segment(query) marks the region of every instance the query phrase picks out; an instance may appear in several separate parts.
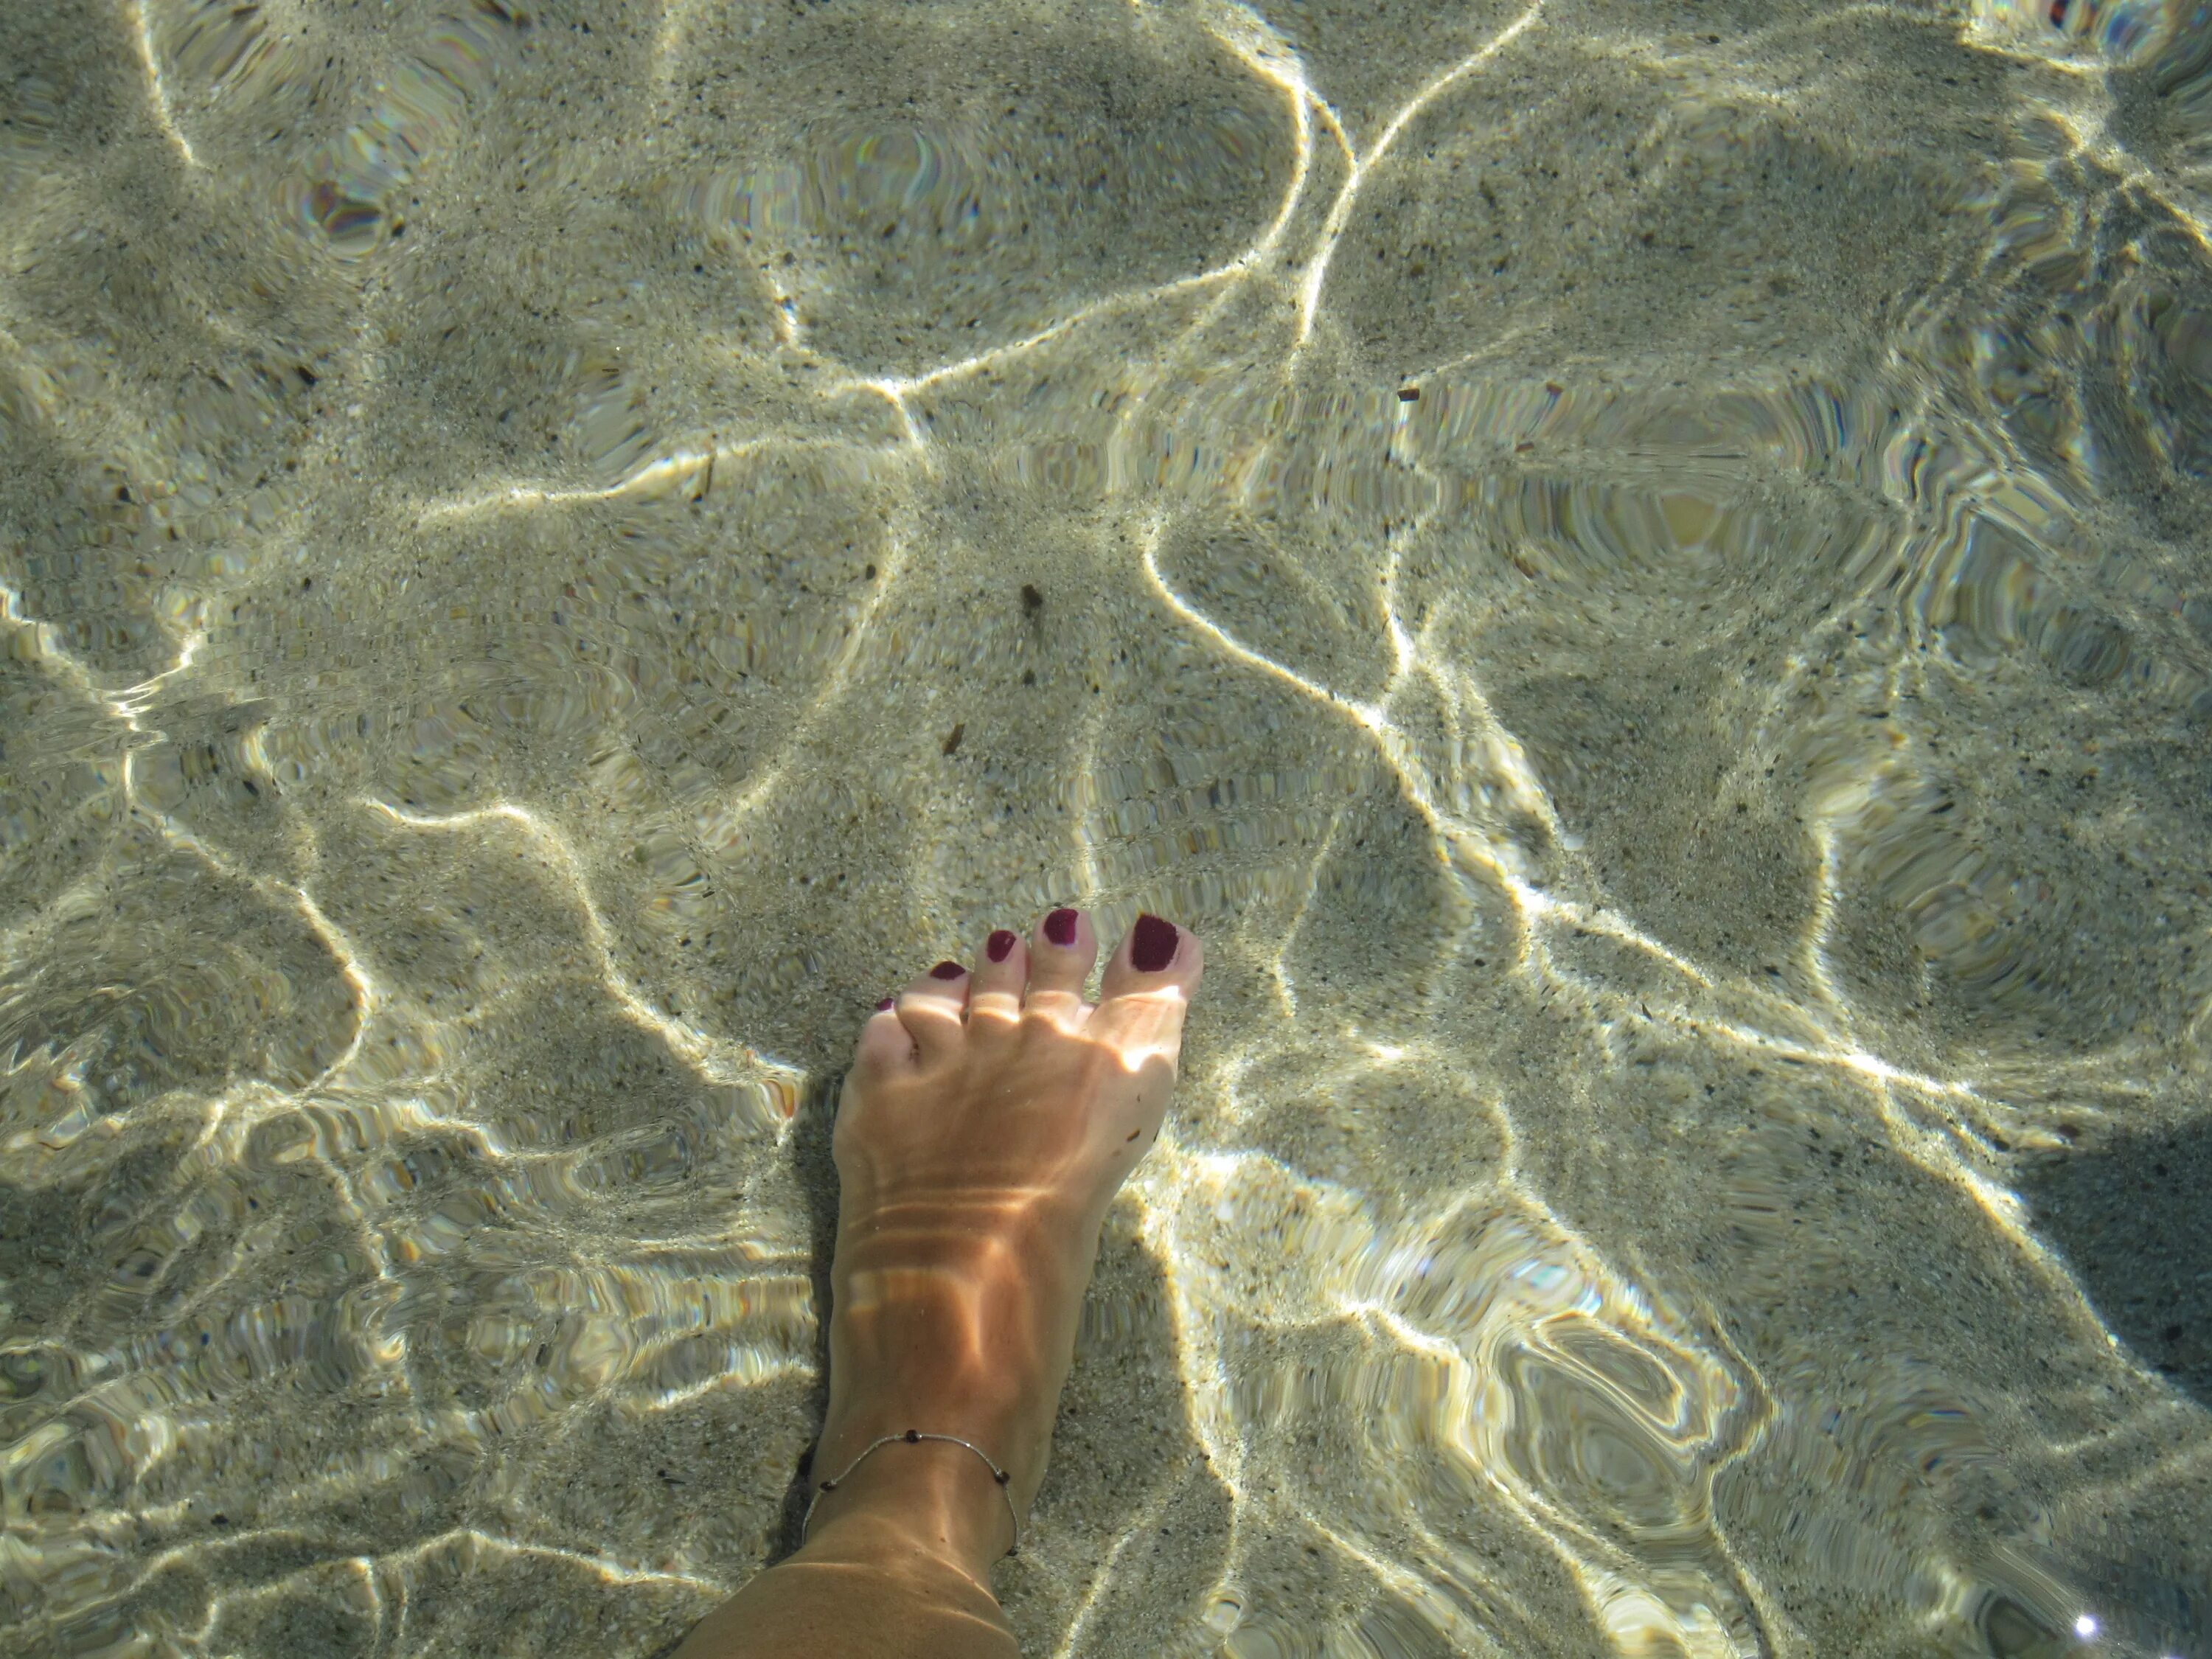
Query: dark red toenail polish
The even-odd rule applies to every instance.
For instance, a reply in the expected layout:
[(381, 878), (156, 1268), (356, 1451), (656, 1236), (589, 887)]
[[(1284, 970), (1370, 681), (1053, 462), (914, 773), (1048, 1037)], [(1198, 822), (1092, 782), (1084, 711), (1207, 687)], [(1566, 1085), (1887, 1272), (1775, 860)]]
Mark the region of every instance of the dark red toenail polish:
[(1005, 961), (1017, 944), (1017, 936), (1011, 931), (1000, 929), (993, 931), (987, 941), (986, 952), (989, 960), (994, 963)]
[(1060, 908), (1049, 912), (1043, 921), (1043, 932), (1048, 941), (1060, 946), (1073, 945), (1077, 940), (1079, 914), (1074, 908)]
[(876, 1012), (882, 1012), (888, 1011), (895, 1007), (896, 1000), (895, 997), (885, 997), (876, 1005)]
[(1150, 973), (1165, 969), (1174, 959), (1179, 945), (1179, 932), (1175, 925), (1151, 914), (1143, 914), (1138, 918), (1132, 933), (1130, 958), (1133, 968), (1140, 972)]
[(935, 965), (929, 970), (932, 977), (943, 981), (948, 981), (960, 978), (966, 971), (961, 964), (950, 961), (942, 961)]

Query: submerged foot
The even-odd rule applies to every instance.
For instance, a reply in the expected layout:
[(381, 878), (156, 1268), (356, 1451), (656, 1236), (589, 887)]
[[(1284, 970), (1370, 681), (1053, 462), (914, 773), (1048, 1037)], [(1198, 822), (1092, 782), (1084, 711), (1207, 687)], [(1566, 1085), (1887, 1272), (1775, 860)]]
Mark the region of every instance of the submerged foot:
[(931, 1442), (882, 1448), (820, 1498), (814, 1531), (861, 1504), (909, 1514), (923, 1544), (981, 1579), (1012, 1540), (1006, 1497), (1024, 1514), (1041, 1480), (1103, 1218), (1112, 1197), (1157, 1134), (1175, 1079), (1185, 1008), (1203, 967), (1197, 938), (1153, 916), (1141, 918), (1107, 964), (1097, 1004), (1083, 999), (1098, 944), (1086, 915), (1065, 908), (1048, 915), (1029, 941), (996, 932), (973, 971), (945, 962), (884, 1006), (865, 1028), (839, 1108), (833, 1143), (841, 1183), (839, 1232), (832, 1273), (830, 1407), (811, 1472), (833, 1480), (876, 1438), (913, 1430), (960, 1437), (983, 1449), (1009, 1477), (1004, 1497), (982, 1460), (959, 1446)]

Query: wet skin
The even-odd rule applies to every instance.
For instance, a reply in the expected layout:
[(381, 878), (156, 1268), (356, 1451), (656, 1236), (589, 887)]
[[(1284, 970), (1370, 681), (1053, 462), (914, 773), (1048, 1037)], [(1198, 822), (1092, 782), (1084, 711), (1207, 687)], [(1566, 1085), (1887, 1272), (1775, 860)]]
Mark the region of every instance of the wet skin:
[[(1099, 946), (1088, 916), (1064, 908), (1044, 917), (1029, 939), (994, 932), (973, 969), (944, 962), (882, 1006), (864, 1028), (838, 1109), (833, 1146), (841, 1185), (830, 1337), (830, 1401), (811, 1470), (836, 1486), (818, 1498), (805, 1545), (701, 1623), (677, 1659), (759, 1659), (812, 1649), (836, 1656), (1007, 1659), (1018, 1650), (988, 1585), (991, 1567), (1013, 1541), (1010, 1508), (1025, 1514), (1048, 1463), (1051, 1432), (1108, 1205), (1157, 1135), (1174, 1085), (1185, 1010), (1203, 971), (1199, 939), (1156, 917), (1142, 917), (1108, 961), (1096, 1004), (1083, 996)], [(981, 1449), (1008, 1476), (1003, 1493), (986, 1459), (957, 1444), (899, 1442), (860, 1455), (876, 1438), (911, 1430), (960, 1437)]]

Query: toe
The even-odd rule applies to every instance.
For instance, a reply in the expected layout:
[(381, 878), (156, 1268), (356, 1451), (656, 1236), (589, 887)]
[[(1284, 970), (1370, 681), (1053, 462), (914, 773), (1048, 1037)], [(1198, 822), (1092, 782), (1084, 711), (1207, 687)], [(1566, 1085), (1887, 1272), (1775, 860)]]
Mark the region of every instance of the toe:
[(1195, 934), (1150, 914), (1141, 915), (1109, 962), (1103, 975), (1100, 1005), (1089, 1029), (1093, 1038), (1114, 1043), (1131, 1064), (1140, 1064), (1146, 1054), (1158, 1054), (1172, 1063), (1179, 1052), (1184, 1012), (1203, 972), (1203, 948)]
[(914, 1040), (896, 1014), (896, 998), (886, 998), (879, 1004), (872, 1017), (864, 1024), (856, 1047), (854, 1074), (862, 1079), (911, 1066), (917, 1056)]
[(1028, 975), (1028, 952), (1019, 937), (1010, 930), (996, 929), (988, 937), (982, 957), (975, 972), (969, 999), (969, 1030), (1010, 1030), (1018, 1022), (1022, 1009), (1024, 988)]
[(1097, 939), (1090, 917), (1078, 909), (1065, 908), (1053, 909), (1042, 920), (1029, 945), (1028, 1003), (1036, 1006), (1041, 997), (1081, 1000), (1097, 953)]
[(924, 1061), (956, 1048), (963, 1033), (970, 976), (967, 969), (957, 962), (942, 961), (902, 992), (896, 1000), (896, 1015)]

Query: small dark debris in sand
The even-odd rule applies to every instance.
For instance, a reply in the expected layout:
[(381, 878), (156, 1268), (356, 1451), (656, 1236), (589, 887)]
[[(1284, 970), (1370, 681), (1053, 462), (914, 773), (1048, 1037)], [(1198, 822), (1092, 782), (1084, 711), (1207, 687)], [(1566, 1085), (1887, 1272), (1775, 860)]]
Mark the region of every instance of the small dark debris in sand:
[(953, 755), (959, 747), (964, 734), (964, 723), (957, 723), (942, 742), (942, 753), (948, 757)]

